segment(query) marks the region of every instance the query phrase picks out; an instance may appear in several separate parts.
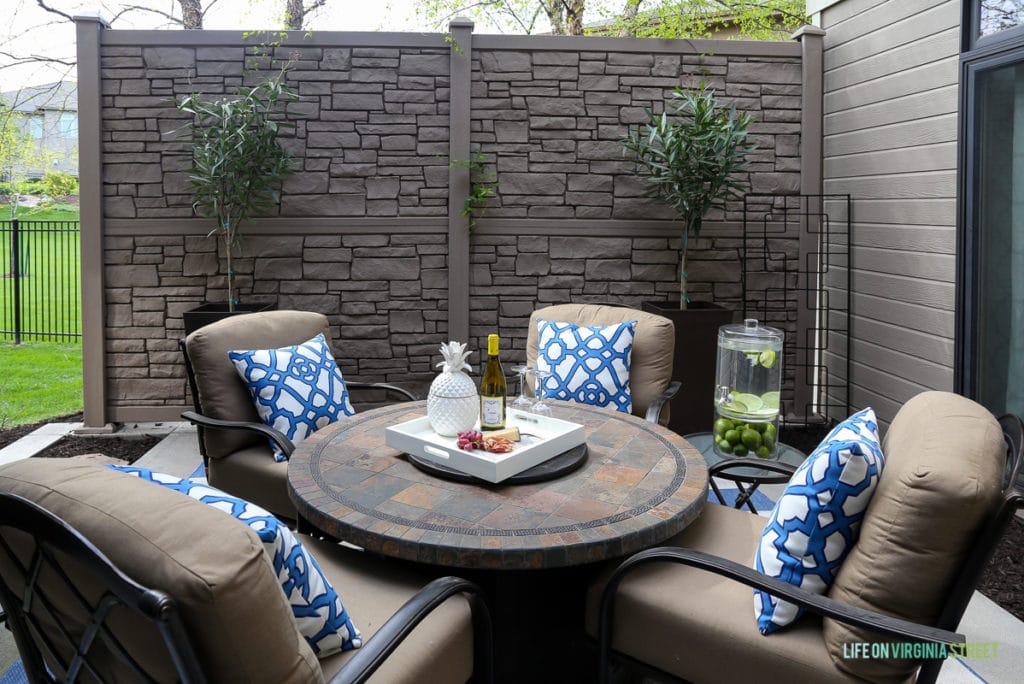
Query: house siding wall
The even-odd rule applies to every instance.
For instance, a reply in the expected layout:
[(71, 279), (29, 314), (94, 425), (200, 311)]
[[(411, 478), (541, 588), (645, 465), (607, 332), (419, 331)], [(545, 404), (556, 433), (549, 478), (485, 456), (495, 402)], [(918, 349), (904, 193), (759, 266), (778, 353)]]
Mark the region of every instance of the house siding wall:
[[(903, 402), (922, 391), (953, 389), (957, 166), (958, 74), (960, 2), (953, 0), (847, 0), (823, 9), (819, 19), (825, 30), (823, 160), (824, 192), (852, 195), (851, 403), (856, 407), (873, 406), (882, 422), (889, 422)], [(845, 371), (845, 364), (835, 363), (834, 372)]]

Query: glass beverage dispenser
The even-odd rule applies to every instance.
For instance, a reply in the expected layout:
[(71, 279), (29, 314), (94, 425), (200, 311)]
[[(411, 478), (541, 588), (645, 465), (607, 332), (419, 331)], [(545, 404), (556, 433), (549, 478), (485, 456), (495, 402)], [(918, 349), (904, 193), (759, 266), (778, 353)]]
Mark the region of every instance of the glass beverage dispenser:
[(771, 458), (777, 455), (782, 353), (784, 334), (781, 330), (758, 325), (757, 319), (745, 319), (743, 323), (723, 326), (719, 329), (715, 396), (714, 449), (724, 457), (748, 457)]

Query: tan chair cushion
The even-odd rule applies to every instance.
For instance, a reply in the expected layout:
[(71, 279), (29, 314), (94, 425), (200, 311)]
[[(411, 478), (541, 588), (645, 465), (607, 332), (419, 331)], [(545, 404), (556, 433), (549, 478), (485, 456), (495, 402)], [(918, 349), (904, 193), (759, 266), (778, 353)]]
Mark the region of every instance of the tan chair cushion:
[(293, 521), (297, 519), (297, 512), (287, 493), (287, 473), (288, 463), (275, 461), (271, 450), (264, 440), (263, 444), (241, 449), (219, 459), (210, 459), (208, 463), (207, 478), (210, 484), (234, 495), (263, 507), (278, 516)]
[[(317, 560), (325, 575), (338, 592), (365, 642), (410, 598), (430, 581), (401, 561), (376, 557), (334, 544), (304, 537), (303, 542)], [(428, 616), (402, 643), (369, 681), (388, 684), (463, 683), (469, 680), (473, 669), (473, 639), (471, 614), (467, 600), (457, 596), (449, 599)], [(326, 678), (333, 676), (356, 651), (348, 651), (320, 660)]]
[(535, 365), (538, 352), (538, 334), (537, 319), (572, 323), (583, 326), (612, 325), (632, 320), (637, 320), (630, 362), (630, 387), (633, 403), (632, 414), (644, 417), (650, 404), (665, 392), (672, 379), (675, 335), (673, 322), (661, 316), (629, 308), (587, 304), (562, 304), (535, 310), (530, 319), (527, 343), (527, 363), (531, 366)]
[[(330, 345), (331, 335), (327, 317), (318, 313), (283, 310), (237, 315), (206, 326), (190, 334), (186, 339), (186, 346), (193, 369), (203, 414), (212, 418), (227, 420), (260, 422), (250, 394), (227, 355), (228, 350), (270, 349), (302, 343), (322, 332)], [(207, 457), (219, 458), (239, 449), (265, 442), (265, 438), (254, 433), (243, 431), (203, 430)]]
[[(207, 678), (211, 681), (321, 682), (321, 671), (313, 653), (299, 633), (290, 608), (257, 536), (247, 526), (215, 509), (177, 493), (106, 468), (98, 464), (59, 459), (27, 459), (0, 468), (0, 490), (14, 493), (39, 504), (70, 524), (106, 554), (114, 564), (140, 584), (167, 592), (177, 601), (181, 616)], [(155, 662), (150, 644), (132, 650), (144, 660)], [(158, 680), (172, 680), (171, 672), (156, 672)]]
[[(751, 587), (709, 572), (666, 562), (637, 569), (622, 582), (616, 598), (613, 639), (613, 649), (678, 677), (700, 683), (753, 681), (828, 682), (860, 681), (835, 668), (822, 640), (819, 618), (808, 614), (785, 630), (764, 637), (758, 630)], [(707, 504), (700, 517), (684, 531), (664, 544), (694, 549), (751, 566), (765, 518), (725, 506)], [(614, 564), (588, 589), (586, 625), (587, 633), (596, 638), (600, 595)]]
[[(1001, 430), (995, 418), (982, 406), (958, 395), (942, 392), (925, 392), (914, 397), (901, 408), (884, 438), (883, 449), (886, 461), (877, 489), (865, 513), (857, 542), (841, 567), (829, 594), (833, 599), (926, 624), (933, 624), (984, 519), (992, 512), (1000, 494), (1005, 465), (1005, 452)], [(839, 666), (862, 677), (880, 681), (904, 678), (918, 665), (913, 661), (881, 660), (842, 660), (843, 643), (883, 639), (827, 619), (823, 630), (830, 653)]]

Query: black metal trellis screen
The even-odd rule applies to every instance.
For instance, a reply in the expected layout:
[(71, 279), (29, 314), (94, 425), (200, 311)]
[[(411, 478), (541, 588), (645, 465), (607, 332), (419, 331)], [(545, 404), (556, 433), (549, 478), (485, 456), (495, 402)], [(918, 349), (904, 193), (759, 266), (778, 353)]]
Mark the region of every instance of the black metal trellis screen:
[(57, 341), (74, 342), (81, 339), (80, 265), (79, 221), (31, 221), (15, 219), (0, 222), (0, 340), (18, 343), (26, 341)]
[(850, 245), (851, 197), (847, 195), (779, 195), (749, 194), (744, 197), (744, 236), (740, 252), (744, 318), (757, 318), (764, 324), (783, 329), (786, 334), (783, 356), (782, 416), (793, 424), (826, 422), (847, 417), (850, 409)]

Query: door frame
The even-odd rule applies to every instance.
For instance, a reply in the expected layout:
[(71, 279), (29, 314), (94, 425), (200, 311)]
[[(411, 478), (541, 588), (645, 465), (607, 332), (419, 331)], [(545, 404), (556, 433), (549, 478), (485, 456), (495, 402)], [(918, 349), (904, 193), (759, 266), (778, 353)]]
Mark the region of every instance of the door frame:
[(978, 18), (976, 1), (965, 0), (963, 4), (958, 119), (958, 179), (956, 245), (957, 250), (954, 346), (954, 391), (973, 399), (978, 397), (977, 356), (977, 309), (979, 256), (977, 231), (975, 223), (979, 173), (977, 147), (977, 132), (979, 109), (977, 86), (979, 76), (985, 72), (1018, 63), (1024, 63), (1024, 25), (977, 40), (973, 39)]

